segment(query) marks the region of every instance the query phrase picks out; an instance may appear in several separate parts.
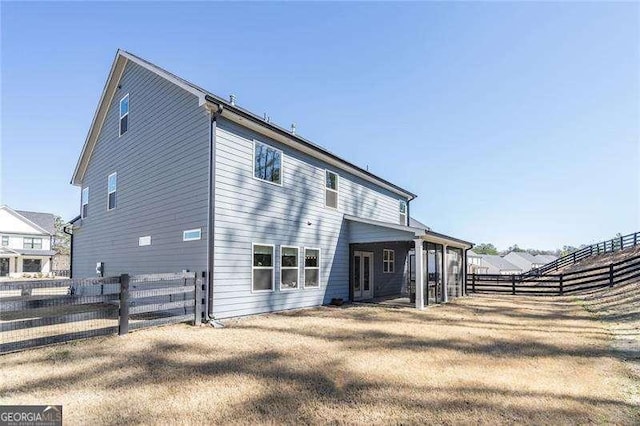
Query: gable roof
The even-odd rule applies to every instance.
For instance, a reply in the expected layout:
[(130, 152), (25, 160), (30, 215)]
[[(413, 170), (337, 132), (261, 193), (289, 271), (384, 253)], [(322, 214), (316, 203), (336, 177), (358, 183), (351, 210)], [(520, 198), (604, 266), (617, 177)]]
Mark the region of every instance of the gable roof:
[(108, 111), (110, 104), (126, 65), (130, 61), (154, 73), (198, 97), (199, 105), (221, 112), (222, 116), (270, 137), (355, 175), (404, 197), (410, 200), (418, 196), (332, 153), (324, 148), (285, 129), (245, 109), (232, 104), (224, 99), (193, 84), (137, 56), (123, 50), (119, 49), (116, 54), (85, 142), (70, 182), (77, 186), (81, 185), (82, 180)]
[(539, 262), (537, 263), (542, 263), (544, 264), (552, 262), (558, 259), (556, 256), (550, 255), (539, 254), (535, 256), (535, 259)]
[(508, 255), (512, 254), (520, 257), (531, 263), (539, 263), (539, 260), (534, 257), (534, 256), (527, 252), (517, 252), (513, 251), (507, 254)]
[(481, 255), (482, 259), (491, 265), (501, 270), (510, 271), (522, 271), (522, 269), (506, 260), (498, 255), (489, 255), (485, 254)]
[(33, 227), (47, 234), (51, 235), (55, 234), (55, 220), (53, 214), (47, 213), (14, 210), (8, 206), (2, 205), (0, 209), (3, 209)]

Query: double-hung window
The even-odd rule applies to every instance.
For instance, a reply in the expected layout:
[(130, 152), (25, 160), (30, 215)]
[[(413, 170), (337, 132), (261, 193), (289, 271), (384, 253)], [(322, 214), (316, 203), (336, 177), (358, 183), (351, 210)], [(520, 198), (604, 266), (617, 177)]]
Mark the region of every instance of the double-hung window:
[(119, 109), (120, 114), (119, 127), (119, 136), (121, 136), (127, 132), (128, 128), (129, 106), (129, 95), (128, 93), (120, 100)]
[(89, 190), (89, 187), (86, 187), (82, 189), (81, 202), (81, 217), (85, 219), (88, 215)]
[(42, 238), (24, 237), (23, 240), (23, 249), (42, 249)]
[(254, 178), (278, 185), (282, 185), (282, 151), (257, 141), (254, 141)]
[(305, 284), (305, 288), (316, 288), (320, 286), (320, 249), (309, 248), (305, 248), (305, 263), (304, 268)]
[(9, 244), (9, 236), (2, 236), (2, 246), (8, 246)]
[(272, 291), (274, 282), (274, 245), (258, 244), (253, 244), (252, 263), (252, 291)]
[(325, 206), (337, 209), (338, 207), (338, 176), (336, 173), (326, 170), (325, 173)]
[(406, 201), (400, 199), (399, 204), (399, 221), (401, 225), (407, 225), (407, 205)]
[(107, 209), (110, 210), (116, 208), (117, 202), (117, 173), (114, 172), (108, 176), (108, 202)]
[(299, 249), (296, 247), (281, 246), (281, 268), (280, 290), (288, 290), (297, 289), (299, 286)]
[(386, 273), (394, 273), (395, 271), (395, 254), (394, 250), (384, 249), (383, 252), (383, 272)]

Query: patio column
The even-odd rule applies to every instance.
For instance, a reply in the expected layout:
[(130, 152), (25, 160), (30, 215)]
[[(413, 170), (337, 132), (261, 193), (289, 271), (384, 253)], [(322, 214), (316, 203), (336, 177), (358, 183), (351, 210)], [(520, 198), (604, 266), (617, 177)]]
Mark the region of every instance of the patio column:
[(416, 293), (415, 304), (416, 309), (423, 310), (424, 308), (424, 275), (423, 252), (423, 239), (414, 239), (415, 249), (415, 269), (416, 267), (415, 276), (415, 289)]
[(443, 302), (446, 303), (448, 302), (448, 266), (447, 244), (443, 244), (443, 285), (444, 287)]

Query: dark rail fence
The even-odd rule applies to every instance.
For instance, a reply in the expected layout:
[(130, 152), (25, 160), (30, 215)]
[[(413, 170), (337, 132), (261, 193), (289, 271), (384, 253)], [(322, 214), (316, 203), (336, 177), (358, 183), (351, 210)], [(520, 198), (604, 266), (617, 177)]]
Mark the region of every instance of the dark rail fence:
[(179, 273), (129, 276), (125, 274), (118, 277), (35, 281), (16, 281), (0, 282), (0, 354), (85, 338), (117, 334), (123, 335), (134, 329), (184, 322), (202, 323), (203, 281), (196, 273)]
[(485, 293), (540, 296), (553, 296), (570, 294), (609, 287), (640, 279), (640, 255), (600, 267), (594, 267), (561, 274), (548, 274), (539, 276), (519, 275), (473, 274), (468, 275), (466, 289), (468, 293)]
[(559, 258), (554, 261), (522, 274), (524, 276), (535, 276), (544, 275), (551, 271), (557, 271), (562, 268), (576, 263), (589, 257), (601, 254), (614, 252), (633, 247), (640, 244), (640, 232), (636, 232), (628, 235), (618, 237), (587, 246), (574, 252), (568, 254)]

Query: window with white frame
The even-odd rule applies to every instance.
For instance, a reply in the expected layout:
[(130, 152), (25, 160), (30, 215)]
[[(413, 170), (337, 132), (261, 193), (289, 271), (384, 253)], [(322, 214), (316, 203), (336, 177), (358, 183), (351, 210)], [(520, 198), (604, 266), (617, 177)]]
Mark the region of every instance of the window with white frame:
[(107, 209), (110, 210), (115, 209), (117, 204), (117, 173), (115, 172), (108, 176), (108, 202)]
[(191, 241), (200, 240), (201, 238), (201, 228), (197, 228), (199, 229), (195, 229), (187, 230), (183, 231), (183, 241)]
[(23, 240), (23, 249), (42, 249), (42, 238), (24, 237)]
[(316, 288), (320, 286), (320, 249), (309, 248), (305, 248), (305, 263), (304, 267), (305, 283), (305, 288)]
[(281, 269), (280, 286), (281, 290), (286, 290), (297, 289), (299, 286), (299, 249), (296, 247), (281, 246), (281, 260), (280, 271)]
[(254, 141), (254, 177), (261, 180), (279, 185), (282, 185), (282, 151), (257, 141)]
[(151, 236), (142, 236), (144, 237), (139, 237), (139, 246), (150, 246), (151, 244)]
[(9, 244), (9, 236), (2, 236), (2, 243), (1, 241), (2, 246), (8, 246)]
[(336, 173), (326, 170), (325, 173), (325, 206), (332, 208), (338, 208), (338, 176)]
[(81, 217), (83, 218), (87, 217), (88, 213), (89, 192), (89, 187), (86, 187), (82, 189), (81, 200)]
[(127, 132), (128, 128), (129, 106), (129, 95), (128, 93), (120, 100), (119, 109), (120, 114), (119, 127), (119, 136), (121, 136)]
[(399, 204), (399, 220), (401, 225), (407, 225), (407, 205), (406, 201), (400, 199)]
[(272, 291), (274, 282), (274, 245), (257, 244), (253, 244), (252, 262), (252, 291)]
[(395, 254), (394, 250), (384, 249), (383, 252), (383, 272), (386, 273), (394, 273), (395, 271)]

